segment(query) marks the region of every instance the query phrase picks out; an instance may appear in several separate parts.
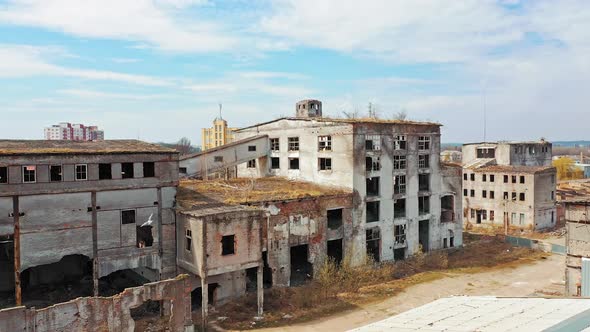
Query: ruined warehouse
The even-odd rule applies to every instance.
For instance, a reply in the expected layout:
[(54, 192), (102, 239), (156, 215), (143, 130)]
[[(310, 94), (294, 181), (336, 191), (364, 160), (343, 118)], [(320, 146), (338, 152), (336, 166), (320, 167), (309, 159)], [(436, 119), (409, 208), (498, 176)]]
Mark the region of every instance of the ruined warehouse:
[(511, 142), (467, 144), (463, 146), (463, 197), (464, 217), (467, 223), (477, 226), (499, 226), (507, 228), (511, 227), (534, 230), (548, 228), (555, 226), (557, 221), (556, 208), (556, 170), (551, 164), (551, 146), (550, 142)]
[[(461, 174), (458, 168), (450, 166), (446, 170), (440, 163), (440, 125), (435, 123), (370, 119), (330, 119), (322, 117), (321, 102), (308, 100), (296, 104), (298, 117), (280, 119), (243, 128), (236, 131), (236, 141), (230, 146), (181, 162), (188, 175), (203, 174), (203, 169), (211, 170), (237, 166), (238, 177), (252, 178), (280, 177), (350, 190), (352, 194), (352, 211), (351, 238), (347, 239), (347, 251), (355, 264), (362, 262), (368, 254), (377, 261), (390, 261), (403, 259), (417, 252), (421, 246), (426, 251), (462, 245), (462, 202), (457, 195), (461, 195)], [(248, 155), (250, 159), (244, 162)]]
[(106, 278), (115, 273), (125, 273), (128, 279), (154, 281), (176, 276), (175, 227), (174, 203), (178, 181), (178, 156), (176, 151), (147, 143), (130, 140), (96, 141), (30, 141), (0, 140), (0, 291), (8, 302), (1, 305), (22, 304), (33, 304), (37, 307), (67, 300), (68, 298), (48, 298), (47, 286), (68, 283), (68, 287), (76, 288), (72, 296), (104, 295), (102, 289), (111, 287)]

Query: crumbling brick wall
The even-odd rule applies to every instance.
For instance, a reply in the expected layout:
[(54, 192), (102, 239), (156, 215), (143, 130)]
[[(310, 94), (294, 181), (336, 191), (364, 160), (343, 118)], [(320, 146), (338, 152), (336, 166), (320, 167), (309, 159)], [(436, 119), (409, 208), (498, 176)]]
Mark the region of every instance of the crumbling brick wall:
[(130, 310), (139, 306), (148, 300), (157, 301), (163, 301), (167, 304), (165, 308), (170, 314), (168, 325), (169, 331), (193, 331), (190, 297), (191, 285), (187, 275), (181, 275), (175, 278), (126, 289), (121, 293), (111, 297), (84, 297), (38, 310), (33, 308), (17, 307), (0, 310), (0, 331), (47, 332), (85, 331), (92, 332), (114, 331), (132, 332), (135, 328), (135, 323), (131, 316)]

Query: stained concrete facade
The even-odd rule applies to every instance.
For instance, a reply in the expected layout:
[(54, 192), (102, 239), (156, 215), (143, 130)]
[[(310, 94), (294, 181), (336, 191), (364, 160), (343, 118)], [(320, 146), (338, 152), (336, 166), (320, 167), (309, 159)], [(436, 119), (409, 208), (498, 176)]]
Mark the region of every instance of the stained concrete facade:
[[(241, 139), (266, 134), (269, 138), (270, 154), (249, 164), (238, 165), (238, 177), (255, 177), (278, 176), (332, 186), (353, 189), (352, 216), (352, 233), (360, 236), (353, 237), (349, 253), (356, 263), (363, 262), (368, 253), (378, 261), (393, 261), (395, 256), (402, 259), (417, 252), (421, 245), (426, 251), (444, 248), (444, 237), (448, 238), (448, 229), (461, 230), (462, 214), (455, 214), (447, 226), (441, 227), (441, 200), (443, 196), (453, 196), (451, 210), (456, 210), (459, 192), (444, 189), (440, 161), (440, 124), (419, 122), (313, 118), (284, 118), (273, 121), (254, 125), (236, 131), (236, 138)], [(453, 241), (453, 245), (458, 245), (462, 242), (458, 234)], [(461, 187), (459, 180), (452, 188), (456, 189)], [(251, 167), (260, 164), (266, 167)]]
[(534, 230), (550, 228), (556, 225), (558, 219), (556, 209), (556, 170), (551, 165), (551, 143), (543, 141), (539, 142), (511, 142), (467, 144), (463, 146), (463, 212), (466, 223), (476, 226), (494, 226), (508, 228), (516, 228)]
[[(0, 237), (5, 240), (3, 245), (12, 249), (12, 265), (0, 267), (14, 272), (15, 278), (0, 280), (0, 286), (14, 281), (17, 297), (17, 305), (20, 300), (20, 274), (28, 269), (31, 280), (43, 272), (31, 268), (63, 261), (73, 255), (81, 255), (93, 261), (93, 276), (95, 280), (95, 293), (99, 292), (97, 279), (119, 270), (130, 269), (144, 269), (140, 273), (152, 280), (176, 276), (175, 229), (175, 214), (174, 209), (176, 190), (178, 183), (178, 155), (175, 151), (139, 141), (107, 141), (95, 142), (49, 141), (0, 141), (0, 171), (8, 173), (7, 181), (0, 182)], [(148, 220), (150, 225), (141, 227)]]
[(563, 202), (565, 209), (566, 231), (566, 248), (567, 252), (565, 273), (566, 287), (566, 296), (582, 296), (582, 283), (590, 287), (590, 279), (582, 281), (582, 259), (586, 259), (590, 258), (590, 200), (581, 200), (579, 201), (567, 201)]

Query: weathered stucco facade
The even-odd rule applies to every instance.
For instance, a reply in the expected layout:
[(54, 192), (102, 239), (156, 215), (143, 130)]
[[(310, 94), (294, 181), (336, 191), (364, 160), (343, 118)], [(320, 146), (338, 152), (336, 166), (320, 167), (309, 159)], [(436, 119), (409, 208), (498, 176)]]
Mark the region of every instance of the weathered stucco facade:
[[(566, 289), (566, 296), (589, 296), (590, 292), (590, 270), (583, 272), (583, 269), (590, 269), (590, 263), (587, 261), (584, 268), (582, 261), (590, 259), (590, 201), (564, 201), (565, 209), (566, 231), (566, 249), (567, 251), (565, 273)], [(587, 276), (585, 281), (583, 276)]]

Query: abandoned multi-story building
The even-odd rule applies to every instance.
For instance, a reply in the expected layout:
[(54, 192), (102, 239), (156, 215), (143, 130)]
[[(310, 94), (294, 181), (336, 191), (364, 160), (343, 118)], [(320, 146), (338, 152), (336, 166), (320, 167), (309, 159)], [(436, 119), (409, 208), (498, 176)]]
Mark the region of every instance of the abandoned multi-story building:
[(565, 272), (566, 288), (566, 296), (577, 296), (590, 297), (590, 200), (586, 199), (576, 200), (572, 199), (567, 201), (562, 202), (565, 207), (566, 233), (566, 268)]
[(463, 158), (463, 199), (464, 217), (466, 222), (473, 225), (512, 227), (535, 230), (552, 227), (556, 225), (557, 216), (555, 203), (556, 179), (556, 169), (551, 165), (552, 153), (552, 144), (543, 140), (538, 142), (516, 142), (476, 143), (464, 145), (462, 150)]
[[(34, 141), (0, 140), (0, 291), (3, 299), (18, 304), (32, 304), (38, 307), (70, 298), (52, 298), (46, 285), (70, 283), (66, 290), (76, 296), (109, 295), (103, 288), (112, 286), (102, 280), (123, 270), (128, 278), (154, 281), (176, 276), (175, 215), (174, 206), (178, 176), (178, 155), (176, 151), (151, 144), (129, 140), (99, 141)], [(80, 289), (72, 291), (71, 287)]]
[(361, 263), (368, 254), (377, 261), (390, 261), (402, 259), (417, 252), (421, 246), (426, 251), (462, 245), (462, 215), (461, 200), (456, 196), (461, 194), (461, 167), (445, 166), (440, 165), (440, 125), (435, 123), (370, 119), (323, 119), (321, 103), (315, 99), (297, 103), (297, 117), (279, 119), (236, 130), (236, 142), (209, 152), (191, 156), (180, 161), (181, 171), (190, 176), (207, 177), (207, 172), (237, 166), (238, 177), (251, 178), (261, 178), (273, 176), (346, 189), (352, 191), (351, 220), (352, 237), (344, 239), (346, 251), (354, 263)]

